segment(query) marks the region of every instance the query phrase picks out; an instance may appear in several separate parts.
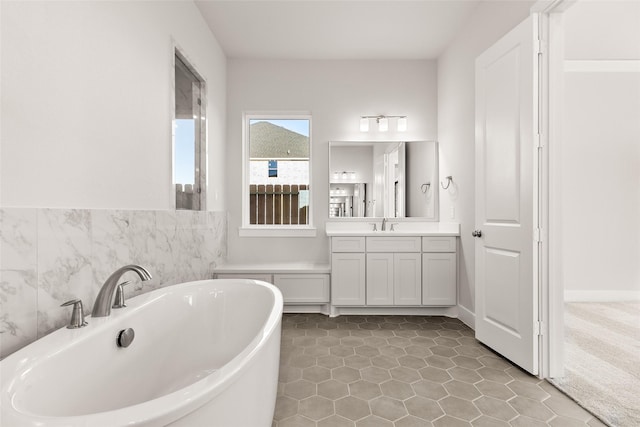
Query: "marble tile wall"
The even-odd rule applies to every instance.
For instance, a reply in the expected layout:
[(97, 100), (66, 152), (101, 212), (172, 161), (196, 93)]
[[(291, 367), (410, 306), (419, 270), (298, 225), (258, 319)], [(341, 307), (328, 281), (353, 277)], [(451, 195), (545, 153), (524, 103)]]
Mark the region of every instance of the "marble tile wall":
[(35, 340), (65, 325), (70, 315), (68, 307), (62, 308), (60, 304), (74, 298), (82, 299), (86, 314), (91, 312), (93, 302), (102, 284), (113, 271), (126, 264), (140, 264), (151, 272), (153, 279), (142, 283), (132, 274), (132, 282), (125, 291), (128, 298), (157, 288), (187, 281), (212, 278), (214, 267), (226, 258), (226, 212), (93, 210), (71, 209), (1, 208), (0, 213), (0, 359)]

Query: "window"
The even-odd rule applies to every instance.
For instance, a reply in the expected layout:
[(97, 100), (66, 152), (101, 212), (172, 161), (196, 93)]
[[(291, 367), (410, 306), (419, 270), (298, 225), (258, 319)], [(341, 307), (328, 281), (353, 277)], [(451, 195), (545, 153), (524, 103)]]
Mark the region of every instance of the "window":
[(278, 161), (276, 160), (270, 160), (268, 163), (268, 177), (271, 178), (276, 178), (278, 175)]
[(311, 229), (310, 212), (310, 139), (311, 119), (309, 115), (245, 115), (245, 169), (244, 226), (253, 229)]
[(205, 119), (205, 83), (177, 50), (175, 56), (175, 102), (174, 127), (174, 174), (176, 209), (205, 210), (204, 200), (206, 184), (205, 169), (204, 165), (206, 148)]

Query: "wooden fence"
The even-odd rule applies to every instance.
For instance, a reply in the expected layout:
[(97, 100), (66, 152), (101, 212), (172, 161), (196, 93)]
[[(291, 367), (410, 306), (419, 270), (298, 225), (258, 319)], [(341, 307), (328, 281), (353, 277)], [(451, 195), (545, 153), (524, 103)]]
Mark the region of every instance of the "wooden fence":
[(299, 207), (300, 197), (300, 192), (310, 189), (308, 185), (250, 185), (250, 224), (284, 224), (308, 224), (308, 206)]

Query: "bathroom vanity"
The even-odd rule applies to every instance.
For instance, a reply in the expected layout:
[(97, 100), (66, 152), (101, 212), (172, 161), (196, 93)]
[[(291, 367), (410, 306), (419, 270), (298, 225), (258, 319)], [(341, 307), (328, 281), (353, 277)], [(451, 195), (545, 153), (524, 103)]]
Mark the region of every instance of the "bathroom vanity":
[[(408, 222), (396, 223), (394, 231), (372, 231), (373, 226), (367, 222), (328, 222), (326, 231), (331, 240), (331, 303), (334, 314), (354, 311), (347, 308), (371, 308), (370, 313), (393, 312), (389, 310), (376, 310), (376, 308), (406, 308), (449, 307), (457, 305), (457, 238), (459, 231), (459, 224)], [(381, 227), (376, 222), (376, 229)]]

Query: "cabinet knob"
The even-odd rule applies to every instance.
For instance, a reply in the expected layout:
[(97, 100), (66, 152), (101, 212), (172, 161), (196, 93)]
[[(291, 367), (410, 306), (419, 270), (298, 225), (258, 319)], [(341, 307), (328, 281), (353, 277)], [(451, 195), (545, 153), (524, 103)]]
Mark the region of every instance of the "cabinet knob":
[(482, 235), (482, 231), (480, 230), (475, 230), (472, 232), (472, 236), (475, 237), (480, 238)]

